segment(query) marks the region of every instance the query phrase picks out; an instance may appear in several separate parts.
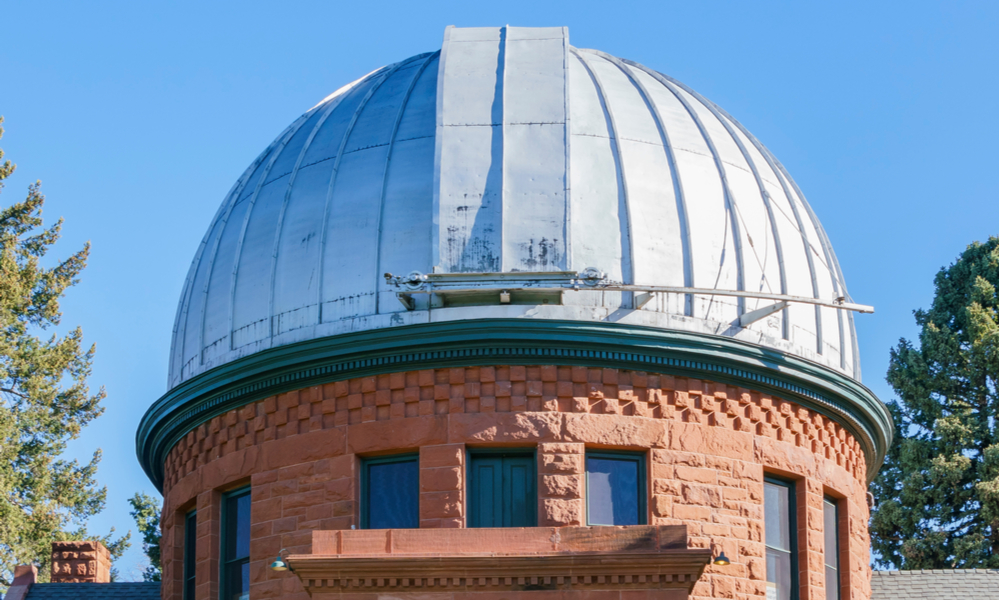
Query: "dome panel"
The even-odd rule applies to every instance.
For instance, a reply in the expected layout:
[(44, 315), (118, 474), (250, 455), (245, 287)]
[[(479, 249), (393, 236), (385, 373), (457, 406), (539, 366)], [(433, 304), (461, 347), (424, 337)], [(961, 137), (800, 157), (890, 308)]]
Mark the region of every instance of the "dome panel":
[[(442, 51), (419, 55), (379, 70), (340, 89), (294, 122), (251, 166), (228, 195), (198, 249), (178, 307), (168, 385), (172, 387), (214, 367), (267, 348), (344, 333), (420, 323), (486, 318), (531, 318), (614, 322), (727, 336), (796, 354), (858, 378), (853, 317), (834, 300), (848, 296), (829, 241), (797, 186), (765, 147), (724, 111), (678, 81), (628, 60), (570, 46), (566, 28), (504, 28), (447, 29)], [(428, 274), (421, 290), (407, 292), (382, 275)], [(592, 289), (570, 281), (589, 268), (599, 275)], [(518, 281), (513, 300), (498, 300), (507, 281)], [(451, 285), (450, 292), (428, 293), (427, 285)]]
[(628, 238), (625, 200), (619, 174), (617, 144), (611, 130), (610, 122), (597, 89), (581, 57), (573, 53), (570, 57), (570, 148), (575, 150), (570, 152), (570, 269), (594, 267), (606, 273), (611, 279), (624, 280), (623, 271), (630, 271), (628, 253), (623, 251), (622, 240)]

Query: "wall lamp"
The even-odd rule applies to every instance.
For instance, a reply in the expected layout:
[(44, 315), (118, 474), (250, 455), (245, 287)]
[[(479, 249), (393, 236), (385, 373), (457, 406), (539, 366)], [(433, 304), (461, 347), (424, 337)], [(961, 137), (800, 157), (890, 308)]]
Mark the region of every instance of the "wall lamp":
[(287, 555), (287, 549), (281, 549), (279, 552), (277, 557), (274, 562), (271, 563), (270, 567), (272, 571), (278, 572), (282, 572), (291, 570), (291, 568), (285, 561), (283, 557), (283, 553)]

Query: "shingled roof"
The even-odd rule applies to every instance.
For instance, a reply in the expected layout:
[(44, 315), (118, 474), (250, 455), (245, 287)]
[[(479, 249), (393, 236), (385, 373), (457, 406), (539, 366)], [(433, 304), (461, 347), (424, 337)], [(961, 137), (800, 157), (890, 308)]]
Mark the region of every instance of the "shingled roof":
[(111, 583), (36, 583), (31, 586), (25, 600), (160, 600), (160, 582), (113, 582)]
[(979, 569), (958, 569), (948, 570), (873, 571), (871, 582), (872, 593), (871, 600), (895, 600), (903, 598), (910, 600), (996, 600), (1000, 591), (1000, 571)]

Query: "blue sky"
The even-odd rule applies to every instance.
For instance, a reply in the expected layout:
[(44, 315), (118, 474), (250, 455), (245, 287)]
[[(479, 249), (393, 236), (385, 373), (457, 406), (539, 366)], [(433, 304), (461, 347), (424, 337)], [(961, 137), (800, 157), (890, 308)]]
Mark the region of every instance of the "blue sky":
[[(954, 260), (967, 244), (998, 232), (998, 7), (996, 2), (588, 2), (257, 2), (35, 2), (5, 3), (0, 24), (0, 115), (7, 117), (1, 146), (18, 167), (0, 199), (4, 206), (22, 198), (28, 183), (42, 179), (47, 220), (65, 216), (64, 236), (54, 254), (65, 257), (89, 239), (93, 244), (90, 265), (63, 303), (65, 326), (82, 325), (87, 341), (98, 345), (91, 385), (107, 387), (106, 412), (71, 446), (70, 455), (85, 458), (99, 446), (105, 451), (98, 479), (109, 487), (108, 509), (90, 522), (95, 531), (134, 529), (125, 500), (138, 490), (156, 493), (134, 459), (134, 429), (147, 406), (165, 391), (168, 350), (176, 303), (193, 253), (224, 195), (241, 172), (286, 125), (333, 90), (382, 65), (440, 47), (444, 26), (569, 26), (571, 43), (635, 60), (687, 83), (740, 120), (788, 167), (826, 227), (855, 301), (875, 305), (877, 313), (857, 318), (864, 382), (886, 401), (893, 397), (884, 380), (889, 348), (902, 336), (915, 336), (911, 310), (930, 305), (935, 271)], [(125, 575), (137, 575), (141, 554), (137, 543), (118, 565)]]

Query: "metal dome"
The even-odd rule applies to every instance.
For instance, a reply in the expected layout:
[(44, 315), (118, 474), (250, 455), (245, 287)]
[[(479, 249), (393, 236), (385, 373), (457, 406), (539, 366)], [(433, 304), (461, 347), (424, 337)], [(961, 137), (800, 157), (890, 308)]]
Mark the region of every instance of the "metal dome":
[(293, 123), (251, 165), (226, 197), (197, 251), (179, 303), (172, 345), (168, 385), (172, 388), (209, 369), (265, 349), (338, 334), (411, 324), (498, 317), (613, 322), (726, 336), (799, 355), (860, 380), (852, 310), (844, 281), (829, 241), (804, 196), (778, 161), (736, 119), (680, 82), (634, 62), (569, 45), (566, 28), (447, 28), (442, 49), (384, 67), (338, 90)]

